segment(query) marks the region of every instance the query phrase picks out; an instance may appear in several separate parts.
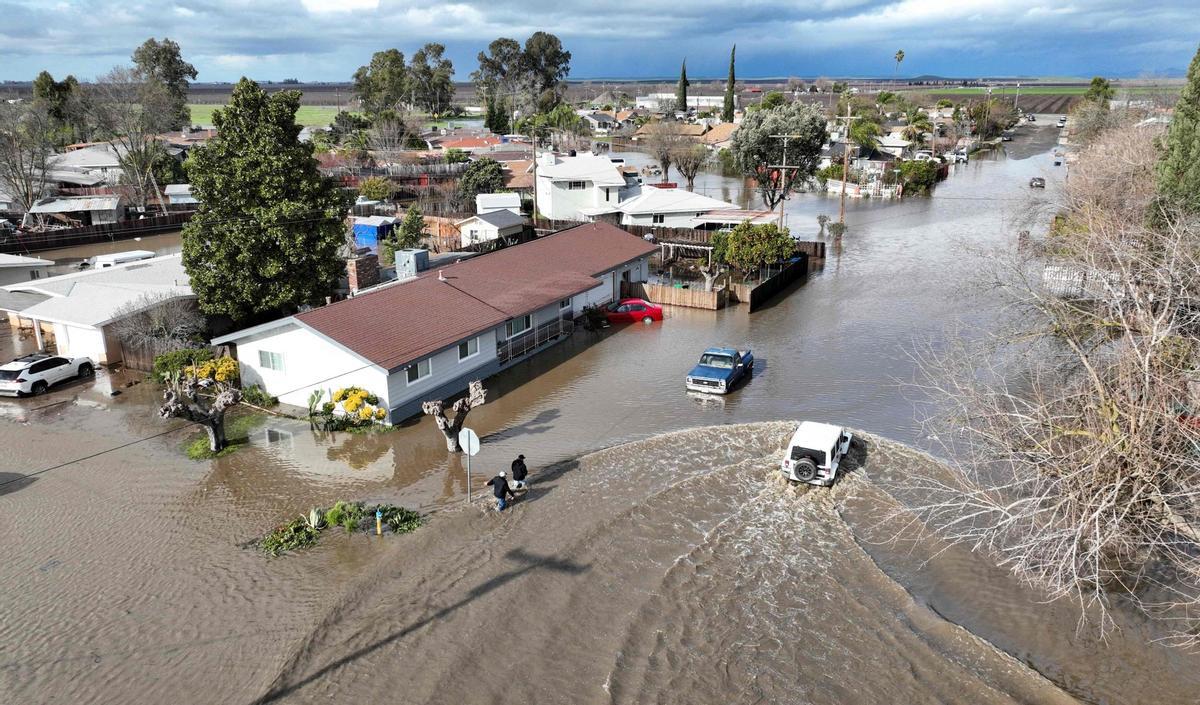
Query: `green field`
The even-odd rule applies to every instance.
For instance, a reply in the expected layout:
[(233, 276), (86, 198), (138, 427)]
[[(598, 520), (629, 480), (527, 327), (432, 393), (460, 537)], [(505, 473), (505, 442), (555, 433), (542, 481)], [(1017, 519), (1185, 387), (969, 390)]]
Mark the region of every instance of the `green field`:
[[(297, 123), (303, 126), (316, 127), (324, 127), (330, 124), (338, 111), (337, 106), (300, 106), (296, 117)], [(212, 114), (214, 110), (226, 107), (222, 104), (188, 104), (191, 111), (191, 124), (196, 125), (212, 125)]]

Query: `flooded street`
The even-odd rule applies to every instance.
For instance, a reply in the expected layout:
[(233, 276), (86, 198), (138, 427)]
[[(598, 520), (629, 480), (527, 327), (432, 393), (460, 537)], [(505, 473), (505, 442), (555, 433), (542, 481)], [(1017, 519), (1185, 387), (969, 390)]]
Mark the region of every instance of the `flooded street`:
[[(665, 322), (577, 335), (488, 382), (489, 400), (467, 418), (484, 442), (472, 463), (476, 498), (485, 479), (523, 452), (532, 468), (532, 493), (502, 516), (466, 505), (466, 474), (427, 417), (381, 434), (318, 436), (302, 421), (269, 417), (251, 432), (250, 445), (218, 461), (189, 462), (179, 448), (197, 429), (157, 418), (155, 386), (108, 373), (34, 399), (0, 400), (0, 533), (7, 557), (1, 566), (0, 701), (16, 703), (220, 703), (356, 701), (598, 703), (1065, 703), (1196, 702), (1200, 658), (1146, 642), (1158, 635), (1132, 614), (1106, 645), (1077, 625), (1074, 605), (1047, 605), (980, 556), (919, 539), (893, 543), (903, 529), (888, 517), (907, 469), (931, 460), (899, 444), (929, 450), (910, 389), (914, 342), (939, 338), (955, 321), (987, 322), (996, 309), (979, 277), (986, 252), (1014, 247), (1017, 231), (1044, 229), (1062, 169), (1053, 167), (1045, 132), (1036, 141), (957, 167), (931, 198), (848, 202), (845, 243), (819, 270), (760, 312), (669, 309)], [(389, 501), (433, 512), (429, 526), (395, 539), (327, 531), (316, 549), (271, 560), (244, 545), (280, 522), (340, 498)], [(866, 432), (855, 471), (831, 491), (796, 492), (771, 474), (792, 418), (834, 421)], [(751, 346), (757, 359), (754, 378), (727, 398), (698, 398), (683, 392), (683, 377), (705, 346)], [(837, 215), (836, 198), (802, 193), (788, 203), (787, 222), (802, 239), (817, 238), (817, 214)], [(697, 183), (707, 194), (745, 203), (738, 181), (705, 174)], [(1030, 193), (1031, 176), (1046, 176), (1051, 188)]]

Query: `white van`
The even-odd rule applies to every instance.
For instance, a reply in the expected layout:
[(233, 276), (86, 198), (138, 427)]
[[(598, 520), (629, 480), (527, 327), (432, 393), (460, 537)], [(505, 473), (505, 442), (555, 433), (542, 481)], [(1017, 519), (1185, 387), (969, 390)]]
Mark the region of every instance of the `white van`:
[(834, 484), (842, 460), (849, 450), (853, 437), (844, 427), (804, 420), (798, 427), (785, 449), (780, 469), (791, 480), (809, 484), (827, 486)]
[(93, 268), (106, 268), (137, 261), (149, 259), (156, 256), (154, 252), (142, 250), (130, 251), (99, 255), (93, 257), (88, 260), (88, 265)]

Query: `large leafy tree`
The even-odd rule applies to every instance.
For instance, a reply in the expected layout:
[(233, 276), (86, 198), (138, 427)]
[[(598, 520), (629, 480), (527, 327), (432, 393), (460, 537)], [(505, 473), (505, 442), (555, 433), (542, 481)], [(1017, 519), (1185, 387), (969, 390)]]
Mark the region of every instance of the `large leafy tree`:
[(735, 44), (731, 50), (729, 66), (729, 73), (725, 90), (722, 114), (722, 120), (725, 122), (733, 122), (735, 117), (735, 68), (736, 46)]
[(570, 67), (571, 53), (565, 50), (560, 39), (554, 34), (539, 31), (534, 33), (526, 40), (522, 57), (522, 67), (526, 78), (529, 82), (539, 110), (544, 112), (550, 110), (561, 102), (566, 79)]
[(1190, 63), (1186, 82), (1181, 91), (1169, 130), (1163, 141), (1161, 156), (1156, 167), (1159, 193), (1164, 204), (1191, 213), (1200, 213), (1200, 49)]
[(45, 111), (52, 121), (52, 140), (59, 145), (64, 145), (87, 137), (88, 127), (83, 91), (78, 81), (73, 75), (68, 75), (63, 81), (56, 81), (48, 71), (41, 71), (33, 82), (32, 89), (34, 100)]
[(363, 109), (368, 115), (374, 116), (384, 111), (400, 111), (406, 98), (409, 97), (409, 76), (403, 53), (394, 48), (374, 53), (369, 64), (358, 68), (353, 75), (353, 89), (360, 102)]
[(183, 60), (180, 47), (177, 43), (167, 37), (160, 41), (150, 38), (134, 51), (132, 58), (138, 77), (143, 81), (159, 84), (167, 97), (161, 107), (162, 113), (161, 119), (168, 130), (178, 130), (190, 124), (190, 110), (187, 104), (189, 79), (195, 79), (198, 74), (194, 66)]
[(193, 193), (200, 202), (200, 208), (183, 230), (183, 261), (202, 310), (209, 315), (224, 315), (240, 322), (291, 312), (301, 305), (317, 303), (332, 292), (345, 267), (340, 255), (346, 241), (344, 220), (349, 202), (332, 181), (320, 175), (311, 145), (299, 141), (300, 126), (294, 122), (301, 95), (296, 91), (283, 91), (269, 95), (254, 81), (244, 78), (234, 88), (229, 105), (212, 116), (218, 135), (206, 145), (193, 151), (188, 164)]
[[(818, 107), (797, 101), (774, 108), (750, 112), (734, 136), (731, 148), (737, 164), (745, 176), (755, 179), (764, 202), (768, 209), (773, 209), (794, 187), (807, 181), (813, 176), (820, 158), (820, 151), (826, 139), (825, 119)], [(777, 135), (788, 135), (788, 140), (783, 140)], [(785, 163), (788, 169), (776, 168)]]
[(470, 75), (481, 97), (495, 101), (502, 101), (511, 98), (519, 89), (523, 74), (523, 53), (520, 43), (510, 38), (498, 38), (490, 43), (486, 52), (478, 52), (478, 69)]
[(492, 193), (504, 188), (505, 178), (503, 170), (500, 164), (491, 158), (484, 157), (470, 164), (459, 179), (458, 184), (458, 194), (460, 202), (465, 205), (473, 205), (476, 195), (483, 193)]
[(737, 268), (749, 276), (763, 266), (783, 261), (794, 254), (796, 245), (788, 230), (773, 223), (754, 225), (747, 220), (736, 226), (714, 246), (714, 257), (720, 261)]
[(436, 118), (449, 109), (454, 96), (454, 88), (452, 80), (454, 71), (452, 62), (444, 56), (445, 46), (437, 43), (427, 43), (412, 56), (408, 72), (408, 80), (414, 105), (421, 108)]

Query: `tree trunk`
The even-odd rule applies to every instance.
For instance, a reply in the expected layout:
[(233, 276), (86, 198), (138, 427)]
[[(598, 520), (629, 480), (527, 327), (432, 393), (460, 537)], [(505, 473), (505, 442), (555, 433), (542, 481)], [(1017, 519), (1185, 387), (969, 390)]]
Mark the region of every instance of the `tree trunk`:
[(224, 449), (227, 445), (223, 420), (215, 420), (215, 419), (203, 425), (209, 438), (209, 446), (211, 452), (216, 453)]

